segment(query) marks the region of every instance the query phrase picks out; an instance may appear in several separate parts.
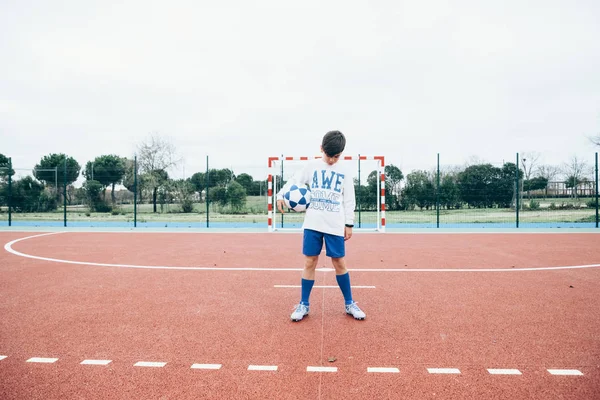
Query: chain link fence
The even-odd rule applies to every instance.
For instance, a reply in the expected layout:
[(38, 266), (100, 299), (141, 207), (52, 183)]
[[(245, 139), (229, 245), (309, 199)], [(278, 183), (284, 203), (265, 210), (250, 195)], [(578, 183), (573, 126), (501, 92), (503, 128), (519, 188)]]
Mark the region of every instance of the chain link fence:
[[(83, 169), (66, 156), (51, 165), (36, 167), (13, 166), (10, 159), (0, 165), (0, 224), (7, 226), (133, 227), (222, 228), (257, 228), (267, 230), (269, 169), (267, 162), (233, 168), (222, 168), (206, 156), (206, 168), (179, 179), (170, 178), (168, 171), (141, 169), (137, 159), (114, 158), (99, 164), (88, 163)], [(443, 154), (432, 155), (429, 168), (398, 167), (392, 164), (385, 164), (385, 210), (386, 228), (524, 228), (598, 227), (598, 157), (596, 153), (574, 158), (559, 166), (543, 165), (518, 154), (492, 162), (468, 160), (460, 164), (445, 164)], [(357, 200), (355, 225), (366, 228), (377, 223), (377, 183), (379, 172), (374, 164), (356, 162), (353, 168)], [(302, 215), (287, 214), (274, 222), (283, 227), (298, 227), (302, 221)], [(284, 162), (281, 166), (280, 184), (285, 182), (298, 166)], [(274, 196), (279, 186), (272, 191)]]

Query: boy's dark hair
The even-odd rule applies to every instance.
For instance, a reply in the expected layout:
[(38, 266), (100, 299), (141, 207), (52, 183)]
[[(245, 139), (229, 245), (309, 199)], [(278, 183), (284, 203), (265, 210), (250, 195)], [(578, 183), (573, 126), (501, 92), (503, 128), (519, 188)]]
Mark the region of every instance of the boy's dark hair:
[(330, 131), (325, 134), (323, 138), (322, 145), (323, 150), (327, 156), (332, 157), (343, 152), (346, 142), (345, 136), (339, 131)]

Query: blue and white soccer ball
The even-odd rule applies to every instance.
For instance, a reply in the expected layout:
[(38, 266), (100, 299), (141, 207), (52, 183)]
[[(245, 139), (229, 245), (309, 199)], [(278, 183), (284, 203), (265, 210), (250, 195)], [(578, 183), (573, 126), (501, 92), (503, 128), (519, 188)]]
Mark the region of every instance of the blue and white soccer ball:
[(300, 187), (296, 185), (292, 185), (289, 190), (285, 193), (283, 197), (285, 205), (290, 209), (296, 212), (304, 212), (308, 207), (310, 203), (311, 197), (311, 192), (309, 188), (305, 186)]

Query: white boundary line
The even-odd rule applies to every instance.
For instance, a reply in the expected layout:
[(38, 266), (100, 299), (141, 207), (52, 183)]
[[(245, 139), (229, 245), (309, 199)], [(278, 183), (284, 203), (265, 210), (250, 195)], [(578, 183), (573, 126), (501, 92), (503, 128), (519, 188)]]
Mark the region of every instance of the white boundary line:
[(33, 357), (29, 359), (25, 362), (38, 363), (53, 363), (57, 361), (59, 359), (57, 358), (47, 358), (37, 357)]
[(82, 365), (102, 365), (104, 366), (109, 364), (110, 362), (111, 364), (111, 360), (94, 360), (88, 359), (90, 360), (85, 360), (80, 363)]
[(193, 364), (191, 367), (191, 369), (202, 369), (213, 370), (217, 370), (221, 369), (222, 365), (223, 364)]
[[(271, 272), (294, 271), (296, 272), (304, 270), (301, 268), (261, 268), (239, 267), (200, 267), (154, 266), (123, 264), (99, 263), (80, 261), (76, 261), (37, 256), (24, 253), (15, 250), (11, 247), (19, 242), (39, 237), (58, 234), (66, 232), (53, 232), (30, 236), (14, 240), (5, 244), (4, 249), (11, 254), (22, 257), (44, 261), (78, 265), (140, 269), (177, 270), (226, 271), (266, 271)], [(353, 268), (349, 271), (356, 272), (409, 272), (413, 273), (434, 272), (516, 272), (539, 271), (547, 271), (577, 269), (596, 268), (600, 267), (600, 264), (591, 264), (587, 265), (565, 266), (530, 268), (450, 268), (446, 269), (440, 268), (392, 268), (388, 269), (380, 268)], [(332, 269), (327, 269), (322, 272), (328, 272)]]
[(494, 375), (522, 375), (522, 373), (517, 369), (488, 369), (489, 374)]
[[(300, 288), (303, 286), (299, 285), (274, 285), (274, 288)], [(324, 289), (339, 288), (339, 286), (334, 285), (330, 285), (322, 286), (316, 285), (312, 287), (317, 289), (321, 288)], [(356, 286), (352, 285), (351, 288), (354, 289), (374, 289), (377, 287), (373, 286)]]
[(367, 370), (368, 373), (398, 373), (401, 371), (397, 368), (391, 367), (368, 367)]
[(577, 370), (561, 369), (548, 369), (548, 372), (553, 375), (572, 376), (580, 376), (584, 375), (581, 371)]
[(134, 364), (135, 367), (155, 367), (159, 368), (163, 367), (168, 363), (164, 362), (153, 362), (139, 361)]
[(276, 371), (278, 370), (278, 366), (266, 365), (249, 365), (247, 369), (247, 370), (252, 371)]

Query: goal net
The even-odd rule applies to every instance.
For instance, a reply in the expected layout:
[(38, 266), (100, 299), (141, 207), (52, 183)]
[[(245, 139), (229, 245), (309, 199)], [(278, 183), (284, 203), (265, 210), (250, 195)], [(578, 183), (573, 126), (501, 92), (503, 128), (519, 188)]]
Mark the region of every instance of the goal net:
[[(339, 162), (346, 163), (348, 170), (352, 171), (355, 189), (356, 203), (354, 225), (354, 230), (385, 232), (385, 158), (381, 156), (371, 156), (360, 155), (356, 156), (342, 156)], [(300, 231), (304, 220), (304, 213), (287, 212), (283, 214), (278, 211), (276, 205), (276, 195), (286, 182), (310, 160), (321, 158), (321, 156), (306, 156), (298, 157), (283, 156), (279, 157), (268, 157), (268, 192), (267, 196), (268, 214), (268, 232), (287, 231)]]

